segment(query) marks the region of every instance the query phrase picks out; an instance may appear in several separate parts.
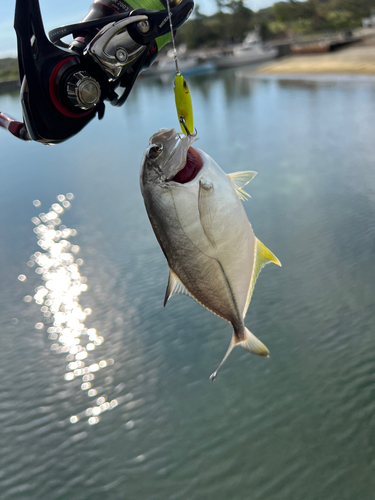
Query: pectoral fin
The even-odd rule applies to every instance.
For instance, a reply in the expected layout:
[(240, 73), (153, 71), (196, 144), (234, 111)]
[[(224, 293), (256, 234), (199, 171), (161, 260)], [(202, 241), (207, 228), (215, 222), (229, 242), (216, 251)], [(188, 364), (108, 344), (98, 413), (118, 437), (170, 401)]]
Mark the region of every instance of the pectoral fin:
[(262, 243), (255, 237), (255, 242), (254, 261), (253, 268), (249, 290), (248, 295), (243, 314), (244, 318), (250, 303), (256, 281), (261, 270), (265, 265), (271, 262), (281, 267), (281, 264), (277, 257)]
[(257, 172), (251, 171), (241, 171), (229, 174), (228, 175), (229, 179), (231, 180), (235, 188), (237, 194), (240, 199), (244, 201), (251, 197), (246, 191), (242, 190), (257, 174)]
[(166, 306), (167, 302), (170, 298), (172, 296), (176, 294), (181, 294), (186, 295), (194, 299), (194, 298), (188, 291), (178, 278), (176, 274), (171, 270), (170, 271), (169, 278), (164, 300), (164, 307)]
[(207, 238), (215, 249), (217, 248), (214, 235), (213, 226), (213, 220), (216, 213), (216, 208), (213, 197), (214, 195), (214, 187), (211, 181), (204, 179), (200, 179), (199, 184), (198, 205), (200, 220), (203, 230)]

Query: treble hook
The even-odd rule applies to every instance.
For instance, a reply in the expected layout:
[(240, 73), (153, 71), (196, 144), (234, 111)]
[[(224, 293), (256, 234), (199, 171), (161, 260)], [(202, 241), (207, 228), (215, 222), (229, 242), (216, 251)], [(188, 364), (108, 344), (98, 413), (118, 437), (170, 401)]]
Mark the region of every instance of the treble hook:
[(195, 127), (195, 132), (193, 133), (190, 132), (185, 122), (185, 120), (184, 116), (180, 116), (179, 121), (180, 123), (183, 127), (184, 128), (187, 135), (187, 136), (191, 136), (195, 137), (197, 134), (197, 130)]
[(191, 134), (189, 130), (186, 125), (185, 120), (185, 119), (182, 115), (179, 120), (181, 125), (182, 125), (185, 130), (186, 133), (189, 137)]

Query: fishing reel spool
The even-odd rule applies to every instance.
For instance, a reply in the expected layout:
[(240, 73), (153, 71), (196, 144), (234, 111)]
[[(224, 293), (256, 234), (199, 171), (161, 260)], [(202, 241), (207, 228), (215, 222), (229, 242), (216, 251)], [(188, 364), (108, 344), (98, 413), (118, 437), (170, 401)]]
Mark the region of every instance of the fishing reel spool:
[[(157, 56), (158, 50), (157, 38), (170, 33), (169, 17), (166, 10), (132, 9), (130, 5), (121, 0), (96, 0), (92, 5), (90, 12), (82, 22), (52, 30), (47, 38), (44, 29), (38, 0), (17, 0), (14, 26), (17, 34), (19, 71), (21, 82), (21, 100), (24, 122), (19, 122), (0, 112), (0, 124), (19, 139), (36, 141), (46, 144), (56, 144), (64, 141), (76, 134), (96, 116), (100, 119), (104, 116), (105, 100), (115, 106), (121, 106), (126, 100), (139, 73), (150, 66)], [(169, 0), (173, 30), (178, 28), (189, 18), (194, 6), (194, 0)], [(70, 33), (75, 40), (69, 45), (61, 40)], [(120, 95), (115, 91), (120, 87), (124, 89)]]

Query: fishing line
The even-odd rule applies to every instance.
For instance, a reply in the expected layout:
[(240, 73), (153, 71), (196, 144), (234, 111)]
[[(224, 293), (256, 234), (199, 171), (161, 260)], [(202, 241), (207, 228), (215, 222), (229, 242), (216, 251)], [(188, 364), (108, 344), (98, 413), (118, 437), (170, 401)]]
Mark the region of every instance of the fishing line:
[(174, 80), (174, 87), (175, 103), (179, 122), (182, 132), (188, 136), (192, 135), (192, 131), (194, 130), (193, 113), (191, 97), (188, 85), (181, 73), (178, 64), (178, 57), (174, 39), (172, 17), (169, 0), (166, 1), (173, 48), (173, 57), (176, 69)]
[(177, 52), (175, 44), (173, 29), (172, 20), (172, 16), (169, 3), (169, 0), (166, 0), (169, 23), (171, 33), (173, 49), (173, 58), (175, 63), (176, 69), (176, 74), (180, 73), (178, 65), (178, 59)]

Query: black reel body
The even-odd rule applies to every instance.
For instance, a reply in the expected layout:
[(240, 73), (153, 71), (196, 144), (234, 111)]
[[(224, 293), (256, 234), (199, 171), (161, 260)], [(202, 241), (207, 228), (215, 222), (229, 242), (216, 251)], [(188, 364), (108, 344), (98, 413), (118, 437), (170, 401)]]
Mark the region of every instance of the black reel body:
[(19, 67), (21, 82), (21, 99), (24, 121), (31, 140), (47, 143), (58, 143), (79, 132), (95, 115), (95, 109), (88, 113), (71, 110), (65, 107), (59, 95), (58, 78), (64, 68), (73, 70), (73, 66), (78, 66), (80, 62), (79, 58), (54, 46), (47, 38), (44, 31), (38, 1), (28, 2), (28, 12), (25, 12), (25, 8), (19, 0), (16, 5), (15, 28), (17, 34)]
[[(168, 33), (170, 28), (167, 11), (139, 9), (133, 10), (126, 2), (110, 0), (94, 2), (88, 16), (80, 23), (55, 29), (49, 33), (50, 41), (45, 34), (38, 0), (16, 0), (15, 27), (17, 35), (19, 69), (21, 82), (21, 99), (24, 123), (12, 119), (0, 112), (0, 125), (8, 129), (13, 135), (24, 140), (32, 140), (47, 144), (60, 143), (75, 135), (97, 115), (101, 119), (104, 114), (104, 100), (115, 106), (121, 106), (126, 100), (140, 71), (150, 66), (157, 56), (158, 50), (156, 38)], [(186, 21), (195, 6), (193, 0), (170, 0), (172, 25), (175, 30)], [(71, 33), (74, 39), (71, 45), (66, 44), (60, 39)], [(123, 88), (122, 94), (118, 95), (116, 90), (119, 86)]]

